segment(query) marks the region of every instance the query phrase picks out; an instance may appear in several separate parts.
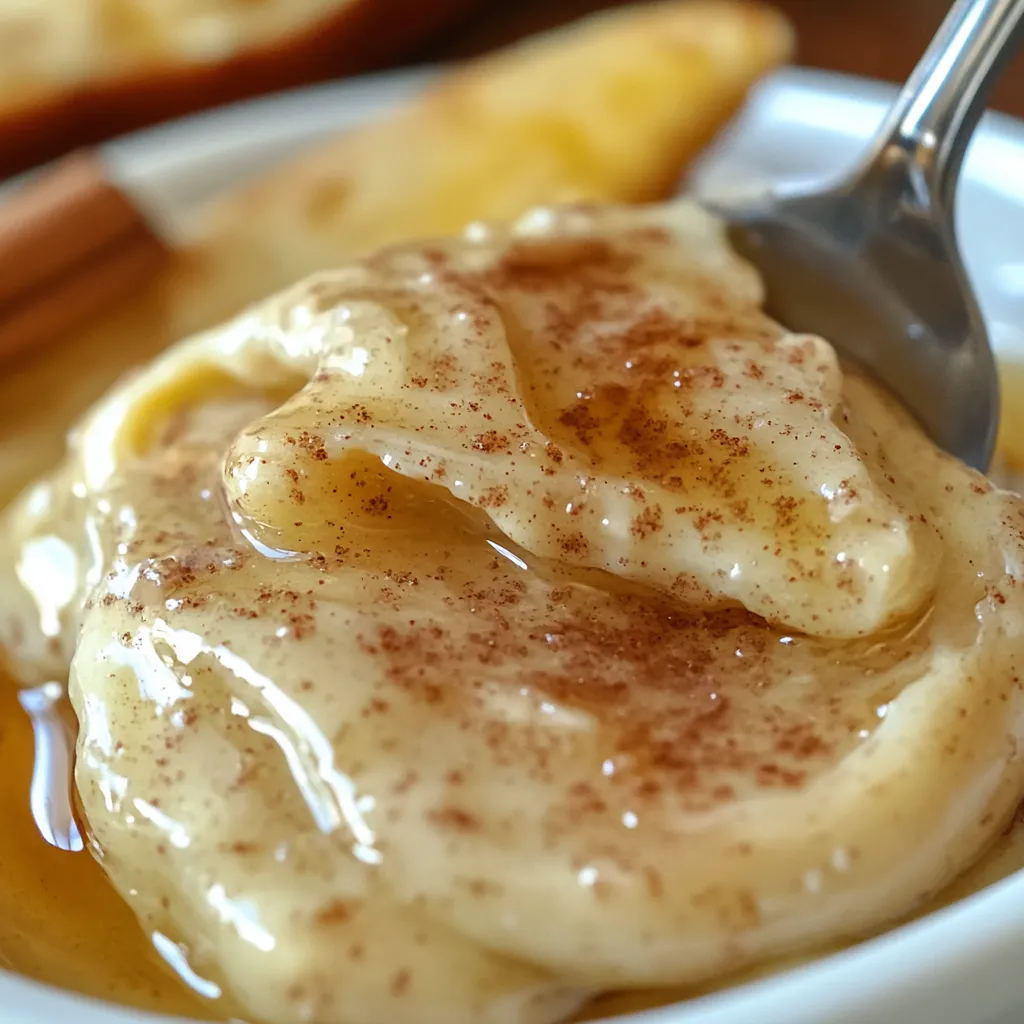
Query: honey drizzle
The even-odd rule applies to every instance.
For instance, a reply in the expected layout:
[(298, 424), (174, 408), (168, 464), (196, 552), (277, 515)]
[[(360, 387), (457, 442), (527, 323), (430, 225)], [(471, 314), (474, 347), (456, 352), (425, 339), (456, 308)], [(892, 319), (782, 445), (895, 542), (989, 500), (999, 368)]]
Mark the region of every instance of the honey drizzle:
[(1019, 484), (1024, 471), (1024, 363), (1016, 364), (1001, 363), (999, 368), (1001, 387), (1001, 417), (995, 471), (997, 475), (1000, 469), (1015, 483)]
[(114, 891), (100, 867), (89, 853), (62, 851), (44, 840), (32, 817), (29, 798), (32, 776), (34, 739), (30, 719), (20, 706), (13, 682), (0, 675), (0, 843), (0, 965), (32, 979), (134, 1008), (208, 1020), (219, 1019), (212, 1004), (204, 1003), (188, 991), (161, 962), (127, 906)]
[(64, 697), (63, 685), (51, 681), (33, 689), (19, 691), (19, 702), (31, 721), (34, 738), (34, 762), (30, 792), (30, 809), (38, 830), (45, 841), (56, 848), (71, 852), (80, 852), (85, 846), (74, 815), (72, 767), (74, 754), (75, 730), (72, 711)]

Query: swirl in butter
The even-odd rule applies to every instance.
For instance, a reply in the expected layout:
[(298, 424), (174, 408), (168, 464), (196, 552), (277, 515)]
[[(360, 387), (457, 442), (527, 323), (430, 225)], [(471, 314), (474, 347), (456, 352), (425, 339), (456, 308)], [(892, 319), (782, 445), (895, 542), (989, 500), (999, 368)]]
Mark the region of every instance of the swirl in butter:
[(113, 392), (81, 426), (64, 467), (26, 495), (5, 522), (4, 642), (26, 683), (59, 676), (71, 661), (71, 692), (81, 724), (77, 779), (94, 851), (151, 934), (188, 950), (192, 967), (246, 1017), (278, 1024), (312, 1020), (348, 1024), (558, 1022), (602, 990), (693, 984), (767, 956), (861, 934), (905, 914), (968, 865), (1005, 824), (1021, 796), (1022, 503), (935, 449), (895, 402), (862, 377), (842, 370), (827, 342), (786, 332), (761, 312), (758, 278), (727, 249), (719, 223), (687, 203), (654, 209), (538, 211), (507, 230), (475, 226), (459, 239), (389, 250), (355, 267), (321, 274), (214, 331), (184, 342)]

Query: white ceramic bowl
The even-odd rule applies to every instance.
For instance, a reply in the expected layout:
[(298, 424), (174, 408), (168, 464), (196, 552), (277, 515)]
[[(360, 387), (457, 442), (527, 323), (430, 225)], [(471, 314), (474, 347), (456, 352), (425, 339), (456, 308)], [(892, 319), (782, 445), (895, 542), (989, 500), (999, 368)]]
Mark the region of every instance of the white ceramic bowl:
[[(956, 1024), (1008, 1024), (1024, 1020), (1024, 871), (956, 905), (817, 963), (702, 999), (625, 1018), (635, 1024)], [(215, 112), (123, 139), (105, 148), (116, 175), (140, 194), (172, 234), (181, 227), (191, 206), (325, 133), (375, 117), (423, 85), (430, 72), (384, 75), (310, 89)], [(892, 87), (860, 79), (789, 69), (764, 82), (735, 123), (694, 171), (690, 186), (704, 194), (770, 181), (812, 179), (836, 173), (853, 162), (892, 97)], [(1024, 124), (1003, 116), (988, 115), (968, 154), (958, 213), (961, 244), (997, 349), (1004, 358), (1024, 360)], [(0, 1020), (8, 1024), (151, 1024), (167, 1020), (71, 996), (0, 971)]]

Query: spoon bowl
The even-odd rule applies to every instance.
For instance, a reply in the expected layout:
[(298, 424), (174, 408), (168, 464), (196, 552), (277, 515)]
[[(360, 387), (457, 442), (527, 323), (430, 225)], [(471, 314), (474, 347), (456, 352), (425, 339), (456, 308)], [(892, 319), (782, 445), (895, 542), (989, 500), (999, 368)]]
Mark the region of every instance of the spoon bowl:
[(771, 192), (757, 199), (733, 204), (718, 202), (711, 208), (728, 223), (733, 246), (759, 269), (766, 286), (768, 312), (792, 330), (820, 334), (890, 389), (943, 449), (983, 472), (991, 462), (999, 420), (999, 386), (997, 369), (978, 304), (959, 256), (953, 221), (956, 185), (967, 144), (980, 117), (989, 88), (1020, 38), (1024, 0), (957, 0), (895, 103), (858, 170), (844, 180), (814, 191)]
[(999, 386), (997, 369), (982, 318), (953, 241), (921, 222), (893, 232), (888, 224), (871, 223), (864, 210), (841, 194), (787, 197), (728, 211), (733, 247), (758, 267), (766, 286), (768, 313), (792, 330), (817, 334), (833, 342), (842, 354), (866, 369), (900, 399), (938, 445), (978, 469), (986, 469), (992, 457), (999, 417)]

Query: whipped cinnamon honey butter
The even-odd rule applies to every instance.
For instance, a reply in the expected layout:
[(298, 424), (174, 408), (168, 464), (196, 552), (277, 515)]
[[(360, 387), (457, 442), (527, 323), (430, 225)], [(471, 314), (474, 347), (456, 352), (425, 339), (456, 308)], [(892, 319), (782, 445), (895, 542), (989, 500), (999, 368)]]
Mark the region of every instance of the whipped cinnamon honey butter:
[(187, 340), (117, 387), (74, 432), (66, 462), (9, 509), (1, 531), (0, 632), (10, 669), (24, 686), (67, 677), (78, 721), (77, 795), (90, 849), (159, 948), (221, 1012), (269, 1024), (555, 1024), (606, 991), (697, 986), (757, 962), (849, 940), (907, 916), (972, 864), (1005, 827), (1024, 793), (1020, 667), (1024, 614), (1022, 502), (939, 451), (886, 393), (841, 365), (825, 340), (789, 333), (762, 313), (758, 277), (727, 248), (720, 225), (693, 205), (537, 212), (508, 229), (474, 226), (461, 238), (388, 250), (354, 267), (322, 273), (211, 332)]

